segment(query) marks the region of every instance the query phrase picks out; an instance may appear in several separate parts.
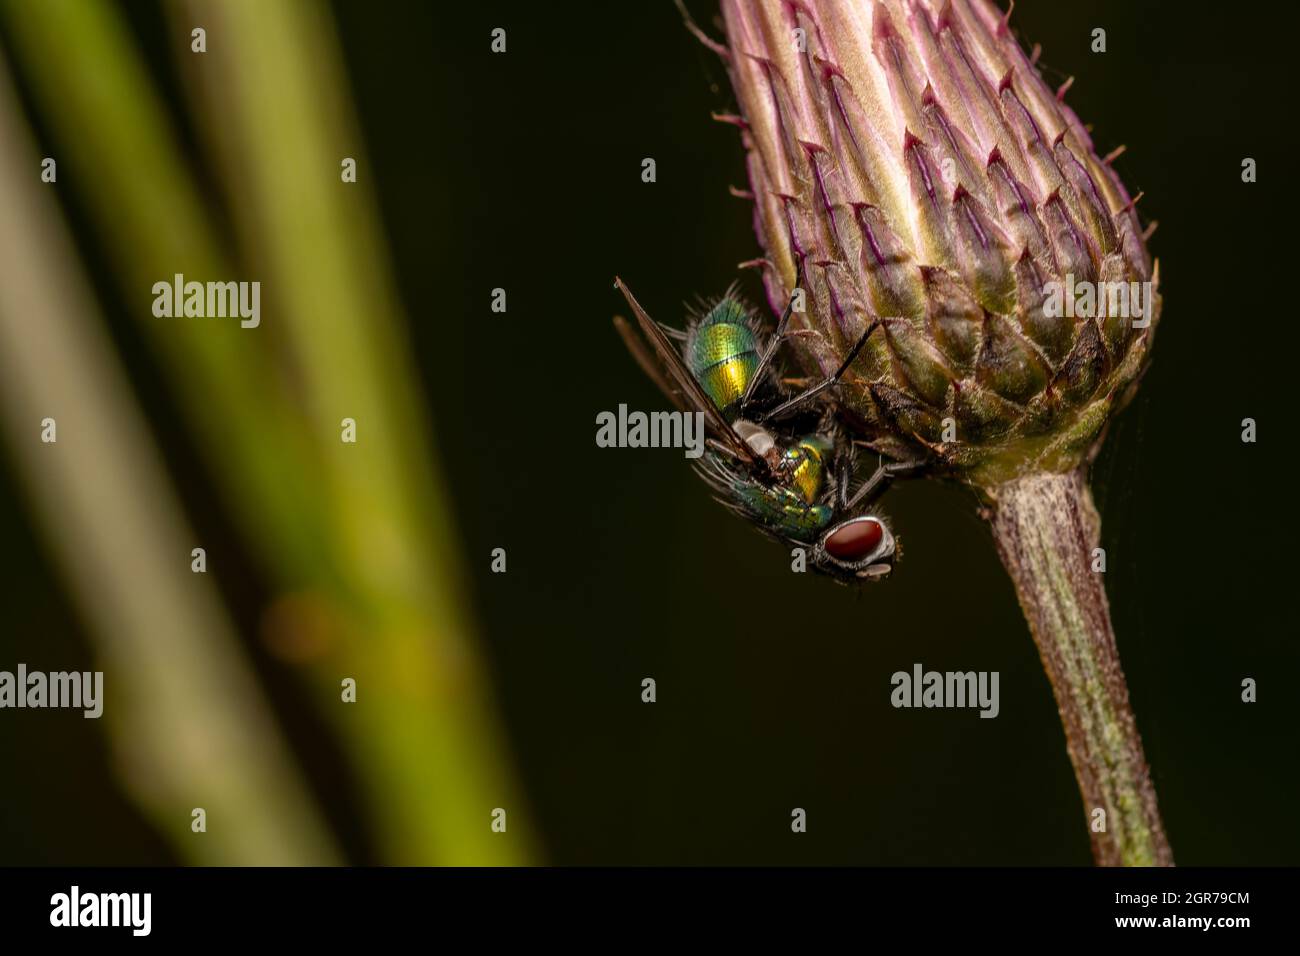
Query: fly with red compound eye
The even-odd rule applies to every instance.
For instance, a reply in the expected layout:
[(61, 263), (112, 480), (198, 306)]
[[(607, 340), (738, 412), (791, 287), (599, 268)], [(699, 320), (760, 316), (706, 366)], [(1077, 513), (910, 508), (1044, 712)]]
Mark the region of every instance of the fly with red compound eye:
[[(835, 374), (794, 396), (789, 397), (774, 370), (774, 358), (789, 323), (794, 297), (765, 345), (750, 312), (731, 292), (712, 305), (683, 333), (667, 329), (652, 320), (621, 280), (615, 280), (637, 320), (640, 336), (621, 318), (614, 321), (628, 348), (648, 376), (680, 410), (702, 412), (709, 432), (708, 448), (696, 466), (722, 503), (746, 517), (765, 533), (793, 547), (804, 547), (813, 568), (846, 583), (878, 579), (889, 575), (897, 555), (897, 543), (884, 518), (870, 510), (893, 479), (919, 469), (919, 462), (884, 463), (855, 490), (850, 489), (857, 466), (854, 448), (837, 425), (829, 397), (878, 325), (869, 326)], [(680, 351), (671, 344), (670, 335), (683, 341)]]
[(749, 519), (760, 530), (790, 547), (804, 547), (811, 567), (844, 583), (881, 579), (889, 575), (898, 556), (897, 542), (885, 517), (873, 508), (892, 480), (915, 470), (918, 466), (904, 461), (883, 464), (855, 490), (851, 490), (855, 456), (852, 444), (842, 438), (834, 423), (827, 423), (815, 434), (798, 439), (781, 454), (784, 459), (818, 460), (821, 477), (814, 498), (810, 500), (790, 477), (792, 469), (778, 468), (776, 481), (768, 483), (721, 454), (705, 454), (697, 468), (723, 504)]

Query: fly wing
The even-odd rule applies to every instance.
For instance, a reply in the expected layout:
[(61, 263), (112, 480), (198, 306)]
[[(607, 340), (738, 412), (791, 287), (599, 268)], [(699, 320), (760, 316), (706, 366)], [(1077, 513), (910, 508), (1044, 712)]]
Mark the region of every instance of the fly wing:
[[(615, 324), (633, 356), (666, 396), (683, 410), (703, 412), (710, 432), (729, 454), (751, 466), (759, 464), (760, 460), (729, 424), (718, 408), (700, 386), (660, 326), (650, 318), (621, 279), (615, 278), (615, 285), (623, 294), (634, 314), (645, 341), (638, 338), (626, 322), (616, 318)], [(644, 342), (649, 344), (658, 361), (654, 361)]]
[(677, 387), (668, 380), (661, 365), (652, 355), (643, 337), (633, 330), (630, 324), (621, 316), (615, 316), (613, 322), (625, 345), (645, 374), (673, 403), (681, 412), (689, 411), (686, 400)]

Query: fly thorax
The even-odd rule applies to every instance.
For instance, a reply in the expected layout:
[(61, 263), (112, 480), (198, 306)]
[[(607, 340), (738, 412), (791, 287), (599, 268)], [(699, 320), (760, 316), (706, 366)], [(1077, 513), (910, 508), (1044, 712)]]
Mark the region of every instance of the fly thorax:
[(806, 503), (811, 504), (821, 496), (824, 488), (826, 472), (826, 461), (832, 447), (830, 442), (818, 435), (811, 435), (785, 449), (781, 454), (780, 473), (786, 481), (802, 498)]

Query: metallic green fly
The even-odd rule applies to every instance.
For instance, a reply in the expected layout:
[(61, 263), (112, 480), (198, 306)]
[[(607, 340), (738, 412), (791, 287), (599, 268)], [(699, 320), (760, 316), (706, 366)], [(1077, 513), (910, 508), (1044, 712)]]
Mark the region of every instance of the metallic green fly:
[(897, 553), (896, 541), (885, 520), (869, 509), (893, 479), (918, 467), (909, 461), (883, 464), (856, 489), (851, 489), (856, 463), (854, 448), (838, 424), (828, 395), (855, 360), (878, 324), (873, 321), (832, 376), (791, 396), (775, 371), (775, 355), (787, 332), (794, 302), (793, 294), (773, 334), (765, 339), (752, 313), (731, 290), (692, 321), (684, 333), (666, 328), (651, 319), (621, 279), (614, 280), (635, 316), (640, 335), (621, 317), (614, 321), (630, 352), (645, 372), (680, 410), (703, 412), (709, 433), (708, 449), (696, 467), (724, 504), (746, 517), (762, 531), (788, 545), (806, 548), (811, 566), (843, 582), (882, 578), (891, 572)]

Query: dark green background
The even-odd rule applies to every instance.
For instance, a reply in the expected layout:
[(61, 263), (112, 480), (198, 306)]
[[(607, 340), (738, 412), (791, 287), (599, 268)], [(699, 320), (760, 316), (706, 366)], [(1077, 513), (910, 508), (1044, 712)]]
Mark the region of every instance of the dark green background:
[[(610, 281), (621, 273), (656, 317), (677, 324), (682, 300), (720, 291), (736, 276), (735, 263), (758, 255), (749, 206), (726, 192), (745, 183), (739, 136), (708, 113), (735, 109), (724, 72), (665, 1), (612, 5), (335, 3), (368, 150), (452, 489), (482, 635), (547, 860), (556, 863), (1087, 864), (1086, 826), (1050, 689), (989, 537), (964, 491), (927, 483), (899, 487), (886, 501), (906, 554), (890, 581), (858, 592), (788, 570), (788, 555), (715, 505), (676, 451), (596, 449), (596, 412), (663, 405), (620, 346), (608, 319), (623, 306)], [(1152, 367), (1138, 399), (1117, 422), (1094, 473), (1109, 561), (1107, 580), (1122, 658), (1175, 857), (1180, 864), (1299, 864), (1293, 479), (1294, 311), (1290, 303), (1295, 144), (1284, 30), (1254, 7), (1124, 0), (1088, 4), (1021, 0), (1013, 21), (1025, 43), (1042, 42), (1048, 80), (1078, 77), (1068, 98), (1104, 151), (1128, 143), (1117, 167), (1147, 219), (1161, 220), (1151, 248), (1161, 261), (1165, 307)], [(167, 862), (170, 852), (117, 790), (97, 724), (73, 712), (0, 712), (0, 863)], [(45, 669), (90, 668), (89, 646), (32, 528), (9, 471), (0, 474), (2, 667), (37, 659)], [(114, 330), (203, 536), (240, 554), (160, 380), (119, 305), (110, 299)], [(374, 859), (352, 807), (350, 776), (281, 667), (253, 648), (284, 723), (353, 860)], [(1001, 672), (1001, 715), (891, 709), (889, 675), (913, 665)], [(266, 595), (251, 561), (215, 571), (249, 635)], [(131, 14), (175, 105), (181, 100), (156, 8), (133, 2)], [(508, 549), (509, 573), (487, 573), (491, 548)], [(790, 808), (808, 809), (809, 833), (790, 834)], [(1242, 157), (1258, 159), (1260, 183), (1240, 183)], [(1242, 417), (1258, 419), (1260, 443), (1241, 444)], [(507, 28), (508, 54), (489, 53), (489, 31)], [(489, 312), (491, 289), (508, 289), (508, 314)], [(658, 704), (640, 703), (642, 677), (658, 680)], [(1259, 681), (1259, 703), (1240, 702), (1240, 680)], [(1090, 53), (1090, 30), (1107, 29), (1108, 53)], [(656, 158), (658, 182), (640, 182), (640, 159)], [(708, 27), (710, 4), (691, 4)]]

